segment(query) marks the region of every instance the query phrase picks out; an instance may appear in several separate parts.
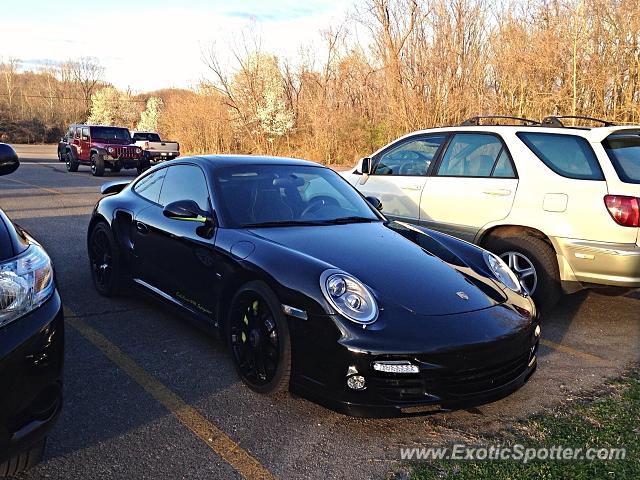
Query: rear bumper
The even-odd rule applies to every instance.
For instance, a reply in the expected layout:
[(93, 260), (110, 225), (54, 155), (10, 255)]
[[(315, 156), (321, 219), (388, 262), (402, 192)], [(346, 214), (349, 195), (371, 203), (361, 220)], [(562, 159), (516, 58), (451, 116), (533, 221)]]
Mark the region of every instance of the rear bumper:
[(579, 240), (562, 238), (553, 238), (553, 242), (559, 257), (561, 277), (562, 282), (578, 282), (582, 284), (597, 284), (633, 288), (640, 287), (640, 247), (636, 244), (625, 244)]
[(176, 151), (170, 152), (162, 152), (146, 151), (145, 153), (150, 159), (158, 161), (161, 160), (170, 160), (176, 158), (180, 155), (180, 153)]
[(62, 406), (62, 380), (64, 337), (64, 323), (61, 299), (56, 291), (46, 303), (26, 316), (0, 329), (0, 413), (0, 463), (28, 449), (41, 440), (53, 425), (59, 414)]

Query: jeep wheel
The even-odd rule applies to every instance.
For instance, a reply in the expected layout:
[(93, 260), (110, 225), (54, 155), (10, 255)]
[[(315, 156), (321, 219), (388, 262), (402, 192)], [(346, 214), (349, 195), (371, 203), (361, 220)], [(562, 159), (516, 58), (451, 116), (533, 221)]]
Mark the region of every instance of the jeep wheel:
[(102, 156), (96, 153), (91, 155), (91, 172), (93, 176), (102, 177), (105, 171), (105, 167), (104, 160)]
[(145, 171), (150, 168), (150, 161), (148, 157), (146, 156), (142, 156), (138, 161), (137, 171), (138, 175), (142, 174)]
[(77, 160), (72, 152), (67, 152), (65, 156), (66, 162), (66, 167), (68, 172), (77, 172), (79, 164)]
[(557, 257), (553, 248), (540, 238), (527, 235), (517, 237), (492, 237), (487, 244), (487, 248), (502, 258), (518, 277), (522, 285), (532, 297), (541, 313), (547, 313), (555, 306), (562, 294)]

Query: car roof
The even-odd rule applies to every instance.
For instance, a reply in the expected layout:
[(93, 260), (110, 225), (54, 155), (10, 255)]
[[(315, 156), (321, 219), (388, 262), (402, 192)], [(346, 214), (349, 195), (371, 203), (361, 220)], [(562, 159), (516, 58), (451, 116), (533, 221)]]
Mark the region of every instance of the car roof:
[(201, 163), (215, 167), (220, 167), (238, 165), (284, 165), (307, 166), (327, 168), (318, 163), (306, 160), (285, 157), (233, 154), (221, 154), (219, 155), (204, 155), (188, 157), (182, 157), (179, 161), (197, 160)]
[(611, 126), (601, 127), (574, 127), (568, 126), (562, 127), (558, 127), (522, 125), (482, 125), (478, 126), (453, 126), (439, 127), (415, 131), (399, 138), (404, 138), (416, 135), (433, 133), (438, 132), (464, 132), (462, 131), (486, 133), (534, 132), (559, 134), (566, 135), (576, 135), (581, 136), (593, 143), (598, 143), (602, 141), (610, 135), (615, 133), (632, 132), (640, 132), (640, 125)]
[(128, 128), (124, 127), (111, 125), (91, 124), (72, 124), (69, 126), (74, 127), (100, 127), (115, 128), (128, 130)]

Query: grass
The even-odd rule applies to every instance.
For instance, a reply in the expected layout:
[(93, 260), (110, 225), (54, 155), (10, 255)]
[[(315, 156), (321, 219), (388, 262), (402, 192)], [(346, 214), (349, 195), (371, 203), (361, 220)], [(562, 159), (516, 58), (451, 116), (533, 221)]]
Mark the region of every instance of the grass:
[(439, 460), (412, 464), (410, 468), (412, 480), (445, 479), (489, 479), (493, 480), (560, 479), (582, 480), (601, 479), (640, 479), (640, 370), (636, 368), (616, 381), (609, 382), (597, 396), (573, 405), (570, 410), (565, 408), (558, 412), (544, 413), (523, 422), (512, 431), (478, 443), (477, 447), (488, 447), (494, 445), (506, 446), (520, 444), (527, 448), (538, 448), (559, 445), (564, 447), (593, 448), (613, 448), (626, 447), (626, 459), (605, 461), (599, 460), (559, 460), (550, 461), (536, 460), (528, 463), (512, 460), (487, 460), (481, 461)]

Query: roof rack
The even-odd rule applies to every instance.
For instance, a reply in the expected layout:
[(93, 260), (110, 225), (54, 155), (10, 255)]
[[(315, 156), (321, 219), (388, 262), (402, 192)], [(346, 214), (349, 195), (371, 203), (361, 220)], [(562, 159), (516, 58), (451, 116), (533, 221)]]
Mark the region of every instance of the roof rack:
[(562, 121), (562, 120), (567, 119), (574, 119), (585, 120), (600, 123), (606, 127), (611, 126), (615, 126), (615, 123), (600, 119), (591, 117), (583, 116), (577, 116), (569, 115), (567, 116), (549, 116), (545, 117), (542, 121), (542, 125), (552, 127), (566, 127)]
[[(513, 120), (525, 123), (527, 125), (541, 125), (541, 123), (537, 121), (521, 117), (508, 116), (494, 115), (484, 115), (482, 116), (475, 116), (468, 119), (462, 122), (459, 126), (481, 126), (481, 119), (500, 119)], [(511, 125), (510, 123), (505, 125)]]

